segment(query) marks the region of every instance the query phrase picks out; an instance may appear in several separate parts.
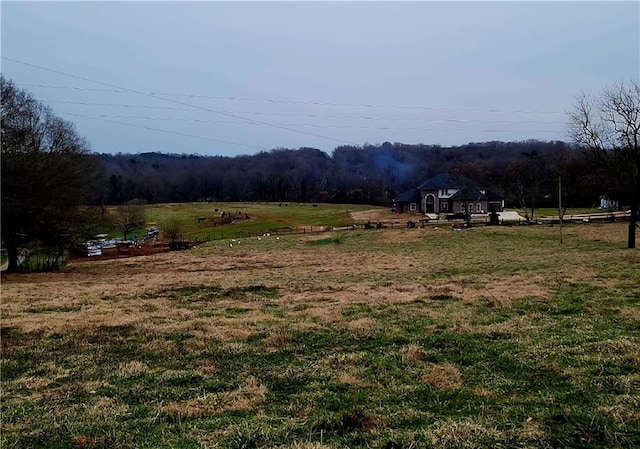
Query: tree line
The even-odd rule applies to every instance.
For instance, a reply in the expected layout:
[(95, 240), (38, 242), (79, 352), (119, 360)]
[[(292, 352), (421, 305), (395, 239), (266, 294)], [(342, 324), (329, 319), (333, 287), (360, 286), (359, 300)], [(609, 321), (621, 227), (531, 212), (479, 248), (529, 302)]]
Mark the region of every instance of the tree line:
[(427, 179), (439, 173), (462, 172), (478, 184), (504, 193), (508, 206), (525, 208), (557, 204), (557, 177), (564, 174), (566, 190), (563, 194), (567, 203), (577, 207), (590, 207), (598, 203), (599, 197), (604, 194), (624, 202), (625, 191), (618, 188), (591, 159), (588, 151), (581, 147), (560, 141), (548, 142), (530, 140), (519, 142), (488, 142), (449, 147), (434, 145), (410, 145), (399, 143), (366, 144), (361, 146), (338, 146), (330, 155), (314, 148), (278, 149), (253, 155), (230, 157), (154, 153), (100, 155), (104, 180), (92, 193), (93, 203), (120, 204), (141, 199), (149, 203), (209, 201), (327, 202), (344, 203), (362, 203), (391, 206), (396, 195), (417, 186)]
[(450, 147), (435, 145), (391, 143), (338, 146), (330, 155), (314, 148), (280, 149), (233, 157), (151, 153), (127, 154), (94, 154), (71, 122), (61, 119), (29, 93), (0, 76), (1, 91), (2, 247), (8, 252), (9, 270), (18, 270), (22, 248), (36, 245), (43, 261), (39, 266), (43, 269), (57, 266), (66, 248), (90, 235), (104, 216), (106, 205), (206, 201), (326, 202), (392, 205), (395, 196), (440, 173), (452, 173), (504, 194), (507, 207), (520, 207), (533, 220), (536, 207), (558, 205), (558, 180), (562, 179), (562, 203), (574, 207), (593, 207), (605, 195), (632, 209), (627, 246), (635, 248), (635, 235), (640, 203), (640, 87), (637, 82), (608, 89), (597, 99), (581, 96), (570, 118), (571, 143), (556, 141), (484, 142)]

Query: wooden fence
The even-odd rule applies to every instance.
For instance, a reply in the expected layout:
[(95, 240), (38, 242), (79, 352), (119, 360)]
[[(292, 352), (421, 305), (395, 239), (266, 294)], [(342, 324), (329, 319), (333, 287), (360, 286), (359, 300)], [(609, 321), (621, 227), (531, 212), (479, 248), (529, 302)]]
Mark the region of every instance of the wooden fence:
[[(367, 230), (401, 229), (406, 228), (423, 228), (427, 226), (445, 226), (460, 227), (465, 224), (463, 220), (451, 220), (443, 221), (437, 220), (420, 219), (408, 221), (386, 221), (359, 223), (351, 225), (338, 227), (330, 226), (285, 227), (268, 229), (260, 231), (231, 230), (227, 233), (217, 233), (214, 235), (210, 234), (203, 236), (197, 235), (192, 243), (197, 244), (209, 241), (216, 240), (248, 238), (257, 237), (268, 235), (272, 236), (314, 234), (338, 231)], [(479, 226), (488, 224), (490, 220), (483, 218), (472, 219), (471, 226)]]

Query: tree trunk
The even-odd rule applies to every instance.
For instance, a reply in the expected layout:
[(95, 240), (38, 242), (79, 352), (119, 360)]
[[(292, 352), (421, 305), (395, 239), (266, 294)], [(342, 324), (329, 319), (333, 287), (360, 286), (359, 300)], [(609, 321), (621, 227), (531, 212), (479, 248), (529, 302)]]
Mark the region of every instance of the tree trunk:
[(18, 246), (12, 241), (8, 240), (6, 243), (7, 254), (8, 258), (8, 265), (7, 272), (18, 272)]
[(632, 208), (628, 232), (628, 248), (636, 248), (636, 240), (637, 214), (637, 208)]
[(631, 203), (631, 212), (628, 233), (628, 248), (636, 248), (636, 231), (638, 220), (638, 211), (640, 208), (640, 176), (636, 183), (635, 190), (632, 196)]

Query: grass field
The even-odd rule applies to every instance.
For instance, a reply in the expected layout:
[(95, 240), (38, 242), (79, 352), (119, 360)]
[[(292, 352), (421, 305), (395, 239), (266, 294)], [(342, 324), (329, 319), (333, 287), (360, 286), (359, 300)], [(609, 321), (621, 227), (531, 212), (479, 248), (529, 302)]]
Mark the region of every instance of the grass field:
[(354, 231), (215, 241), (185, 252), (74, 264), (57, 273), (2, 276), (2, 360), (1, 447), (172, 448), (412, 448), (561, 447), (628, 448), (640, 446), (640, 251), (625, 249), (626, 223), (567, 226), (560, 246), (557, 226), (478, 227), (465, 231), (437, 228)]
[[(280, 206), (276, 203), (189, 203), (187, 204), (169, 204), (149, 205), (145, 207), (147, 222), (155, 224), (162, 230), (164, 224), (174, 219), (178, 220), (183, 238), (190, 240), (196, 240), (217, 239), (227, 237), (231, 238), (237, 235), (258, 234), (270, 229), (274, 229), (286, 227), (338, 226), (346, 226), (352, 223), (351, 212), (360, 211), (372, 208), (368, 206), (357, 205), (319, 204), (315, 205), (308, 203), (284, 203)], [(213, 226), (214, 220), (219, 218), (222, 211), (234, 214), (239, 213), (239, 218), (235, 223), (223, 226)], [(113, 236), (123, 236), (115, 229), (106, 229), (102, 232), (108, 232)], [(141, 228), (130, 234), (145, 235), (146, 228)], [(110, 207), (110, 213), (117, 213), (118, 206)], [(250, 219), (244, 219), (247, 214)]]

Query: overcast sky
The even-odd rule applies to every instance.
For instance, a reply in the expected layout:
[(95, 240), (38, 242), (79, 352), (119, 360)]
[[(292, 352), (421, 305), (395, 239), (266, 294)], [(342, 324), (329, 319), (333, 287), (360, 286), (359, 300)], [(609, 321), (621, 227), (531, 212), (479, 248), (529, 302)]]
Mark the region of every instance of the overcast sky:
[(391, 142), (451, 145), (494, 140), (567, 140), (566, 116), (579, 92), (598, 93), (607, 85), (640, 77), (640, 2), (417, 2), (413, 3), (207, 2), (57, 2), (31, 3), (2, 1), (2, 74), (50, 105), (59, 115), (75, 123), (94, 151), (112, 153), (153, 151), (215, 155), (251, 154), (275, 148), (315, 147), (330, 153), (337, 145)]

